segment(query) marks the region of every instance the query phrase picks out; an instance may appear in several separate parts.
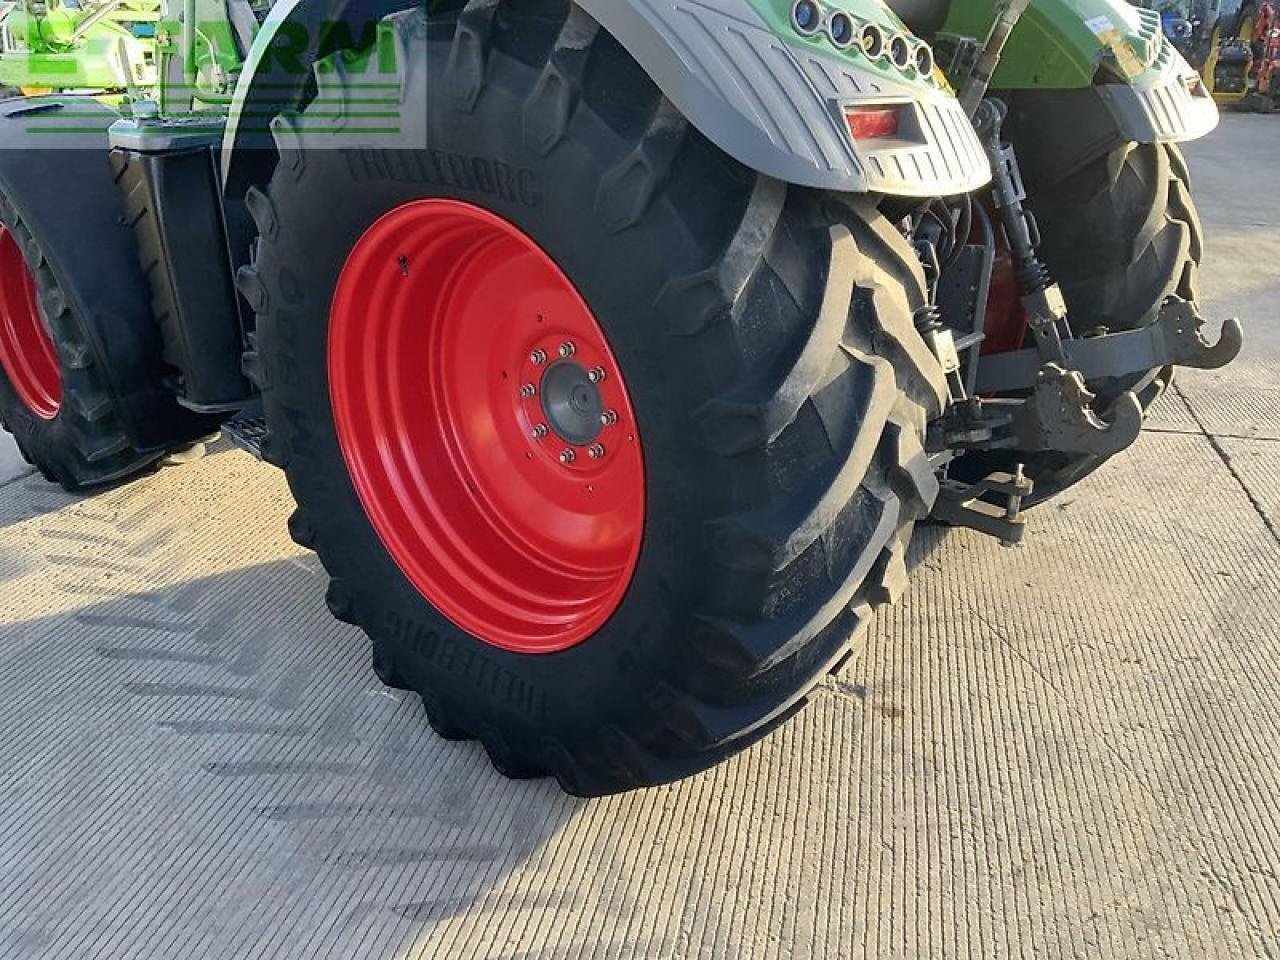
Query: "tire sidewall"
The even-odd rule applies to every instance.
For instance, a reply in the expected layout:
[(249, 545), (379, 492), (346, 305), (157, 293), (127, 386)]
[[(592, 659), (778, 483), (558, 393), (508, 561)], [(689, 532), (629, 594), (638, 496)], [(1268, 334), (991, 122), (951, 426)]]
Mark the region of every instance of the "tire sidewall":
[[(64, 464), (64, 451), (69, 448), (68, 426), (64, 417), (68, 372), (64, 359), (59, 351), (59, 373), (64, 389), (64, 401), (54, 417), (46, 419), (33, 412), (18, 394), (4, 369), (0, 366), (0, 417), (14, 438), (25, 458), (35, 464), (40, 464), (53, 475), (70, 476), (69, 465)], [(44, 273), (48, 266), (32, 259), (33, 246), (29, 230), (13, 213), (7, 198), (0, 198), (0, 225), (11, 233), (35, 282), (42, 317), (45, 312), (44, 302), (49, 293), (49, 286)]]
[[(593, 123), (544, 157), (516, 137), (502, 135), (520, 116), (519, 83), (490, 82), (473, 113), (451, 108), (446, 82), (433, 72), (427, 87), (434, 95), (405, 109), (423, 109), (431, 120), (427, 150), (388, 152), (331, 149), (310, 151), (296, 180), (278, 174), (271, 193), (281, 227), (276, 242), (263, 242), (257, 267), (273, 301), (259, 343), (273, 370), (267, 418), (292, 422), (289, 478), (301, 508), (320, 517), (337, 548), (323, 551), (331, 574), (351, 587), (361, 623), (373, 637), (394, 647), (398, 668), (475, 723), (567, 736), (572, 731), (601, 728), (624, 714), (633, 733), (637, 711), (650, 711), (656, 736), (663, 678), (680, 674), (678, 663), (690, 654), (693, 609), (707, 568), (703, 521), (731, 510), (733, 493), (716, 458), (709, 457), (694, 420), (706, 378), (695, 351), (680, 351), (654, 306), (670, 278), (699, 268), (694, 247), (677, 236), (669, 211), (656, 207), (636, 227), (612, 233), (596, 210), (602, 173), (626, 157), (627, 142), (584, 111), (582, 123)], [(642, 547), (630, 588), (610, 620), (595, 635), (570, 650), (537, 656), (509, 653), (475, 638), (438, 613), (406, 578), (378, 538), (353, 487), (336, 434), (327, 378), (329, 304), (346, 258), (361, 236), (378, 218), (400, 205), (425, 198), (446, 198), (474, 204), (506, 218), (535, 240), (569, 276), (594, 312), (620, 364), (637, 417), (646, 470), (646, 518)], [(323, 207), (309, 201), (325, 195)]]

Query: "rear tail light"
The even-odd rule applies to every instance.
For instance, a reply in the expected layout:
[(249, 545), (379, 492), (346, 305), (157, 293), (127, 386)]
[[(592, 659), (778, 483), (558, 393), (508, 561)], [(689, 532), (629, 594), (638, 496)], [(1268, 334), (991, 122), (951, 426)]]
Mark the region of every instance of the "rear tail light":
[(899, 134), (901, 107), (847, 108), (845, 115), (850, 133), (855, 141), (893, 138)]

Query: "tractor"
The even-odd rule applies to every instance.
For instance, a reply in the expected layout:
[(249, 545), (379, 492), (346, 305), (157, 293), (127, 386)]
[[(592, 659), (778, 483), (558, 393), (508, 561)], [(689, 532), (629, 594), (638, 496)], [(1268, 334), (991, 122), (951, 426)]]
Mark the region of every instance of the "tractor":
[(109, 100), (154, 91), (158, 82), (157, 29), (160, 18), (160, 0), (105, 0), (77, 3), (67, 0), (11, 0), (0, 5), (0, 87), (11, 93), (33, 94), (66, 91), (93, 93)]
[(189, 0), (161, 11), (157, 94), (110, 107), (80, 96), (44, 96), (0, 102), (0, 415), (25, 456), (49, 481), (86, 492), (145, 476), (172, 453), (221, 431), (285, 472), (297, 505), (288, 529), (327, 569), (329, 610), (369, 635), (373, 670), (386, 685), (417, 694), (441, 737), (479, 741), (504, 776), (553, 777), (571, 794), (595, 796), (675, 781), (731, 757), (785, 723), (857, 649), (873, 611), (905, 589), (913, 529), (928, 518), (1017, 543), (1029, 509), (1064, 492), (1131, 445), (1177, 367), (1219, 368), (1242, 348), (1238, 320), (1209, 335), (1197, 307), (1204, 238), (1180, 144), (1211, 132), (1219, 115), (1206, 85), (1164, 36), (1159, 13), (1108, 0), (529, 0)]
[(1212, 78), (1212, 72), (1204, 70), (1220, 45), (1221, 37), (1222, 0), (1161, 0), (1157, 3), (1146, 0), (1140, 6), (1151, 7), (1159, 12), (1165, 36), (1184, 58), (1208, 80)]
[(1271, 0), (1243, 4), (1235, 16), (1231, 34), (1221, 43), (1214, 67), (1214, 96), (1219, 103), (1234, 106), (1238, 109), (1270, 113), (1280, 106), (1280, 6)]

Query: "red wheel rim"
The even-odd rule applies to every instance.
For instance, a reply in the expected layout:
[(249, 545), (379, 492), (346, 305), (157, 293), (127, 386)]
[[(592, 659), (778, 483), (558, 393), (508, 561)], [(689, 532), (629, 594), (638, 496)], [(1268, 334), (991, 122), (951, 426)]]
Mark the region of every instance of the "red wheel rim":
[(639, 434), (623, 377), (599, 324), (568, 278), (536, 243), (514, 225), (482, 208), (449, 200), (422, 200), (403, 205), (383, 216), (359, 240), (342, 269), (331, 313), (328, 347), (329, 386), (339, 443), (362, 505), (386, 549), (421, 594), (456, 625), (489, 644), (520, 653), (549, 653), (575, 646), (599, 629), (615, 611), (627, 589), (639, 555), (644, 523), (644, 474)]
[(0, 363), (20, 400), (32, 413), (44, 419), (55, 419), (60, 408), (62, 391), (60, 369), (55, 347), (40, 313), (35, 280), (15, 239), (10, 231), (0, 225)]

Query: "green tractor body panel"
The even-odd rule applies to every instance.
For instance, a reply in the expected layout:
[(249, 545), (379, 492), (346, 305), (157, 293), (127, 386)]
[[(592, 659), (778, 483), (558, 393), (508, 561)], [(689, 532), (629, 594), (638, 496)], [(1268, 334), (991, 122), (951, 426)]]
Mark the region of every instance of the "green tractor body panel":
[(114, 45), (94, 39), (72, 53), (13, 51), (0, 58), (0, 86), (27, 90), (32, 88), (56, 90), (81, 89), (108, 89), (124, 87), (121, 68), (114, 56)]
[[(954, 0), (948, 11), (921, 27), (919, 13), (897, 14), (885, 0), (703, 0), (694, 8), (674, 0), (573, 0), (581, 12), (617, 39), (693, 125), (743, 165), (785, 181), (819, 189), (916, 197), (959, 195), (981, 187), (991, 177), (986, 157), (954, 93), (963, 75), (949, 77), (934, 60), (936, 48), (951, 70), (951, 51), (983, 42), (999, 6), (998, 0)], [(342, 23), (364, 34), (392, 11), (411, 8), (414, 0), (277, 0), (248, 23), (234, 20), (226, 0), (109, 0), (72, 7), (59, 0), (22, 0), (8, 13), (0, 62), (0, 81), (10, 86), (137, 96), (156, 101), (161, 117), (203, 110), (227, 115), (227, 149), (243, 142), (245, 120), (266, 121), (244, 105), (280, 102), (270, 93), (305, 83), (330, 25)], [(1091, 90), (1104, 100), (1122, 138), (1142, 142), (1182, 140), (1204, 135), (1218, 120), (1211, 99), (1186, 84), (1196, 76), (1162, 35), (1159, 15), (1118, 0), (1035, 0), (1013, 33), (995, 78), (994, 90)], [(263, 65), (287, 50), (302, 52), (291, 78)], [(917, 37), (902, 17), (927, 33)]]
[[(1159, 13), (1133, 7), (1123, 0), (1034, 0), (1020, 21), (1007, 46), (993, 82), (993, 89), (1072, 89), (1093, 86), (1100, 70), (1106, 69), (1115, 80), (1137, 85), (1154, 81), (1159, 74), (1162, 51), (1168, 49), (1162, 33)], [(983, 39), (993, 23), (997, 4), (994, 0), (967, 0), (952, 4), (942, 35)]]
[[(1041, 92), (1068, 97), (1056, 101), (1056, 109), (1091, 110), (1098, 107), (1108, 115), (1116, 139), (1143, 143), (1188, 141), (1208, 134), (1219, 122), (1218, 111), (1201, 76), (1165, 37), (1159, 13), (1118, 0), (1033, 0), (1012, 34), (992, 80), (994, 93)], [(953, 48), (983, 40), (990, 30), (999, 5), (997, 0), (959, 0), (952, 4), (937, 42)]]
[[(936, 86), (941, 77), (940, 71), (929, 81), (924, 80), (912, 66), (898, 67), (886, 56), (870, 59), (856, 42), (843, 51), (833, 45), (822, 30), (807, 36), (797, 31), (792, 20), (793, 0), (746, 0), (775, 35), (799, 50), (821, 56), (834, 56), (862, 74), (894, 84), (912, 86), (927, 91)], [(879, 28), (886, 37), (900, 35), (915, 40), (909, 28), (882, 0), (834, 0), (825, 5), (832, 11), (839, 10), (849, 14), (858, 29), (869, 23)]]
[(23, 89), (82, 90), (122, 92), (130, 88), (153, 88), (157, 81), (155, 41), (160, 15), (160, 0), (130, 0), (115, 5), (72, 7), (59, 3), (14, 5), (0, 21), (4, 39), (0, 55), (0, 86)]
[[(615, 37), (681, 113), (712, 142), (746, 166), (786, 182), (849, 193), (878, 193), (918, 197), (963, 194), (987, 183), (991, 172), (977, 138), (943, 73), (935, 69), (929, 44), (912, 34), (879, 0), (822, 0), (823, 27), (808, 34), (794, 23), (795, 0), (705, 0), (695, 8), (669, 0), (575, 0), (585, 30), (600, 28)], [(324, 19), (338, 21), (344, 0), (277, 0), (253, 43), (230, 111), (227, 146), (244, 139), (244, 129), (252, 128), (256, 85), (279, 89), (280, 78), (269, 73), (279, 61), (278, 50), (288, 37), (313, 30), (315, 8), (328, 4), (334, 8)], [(868, 23), (880, 29), (884, 47), (878, 57), (863, 56), (857, 40)], [(834, 14), (850, 16), (848, 43), (837, 42), (829, 27)], [(888, 127), (864, 132), (858, 125), (863, 116)], [(358, 142), (348, 127), (341, 142), (354, 145)], [(234, 162), (224, 151), (224, 172)], [(895, 65), (889, 49), (899, 54)]]

